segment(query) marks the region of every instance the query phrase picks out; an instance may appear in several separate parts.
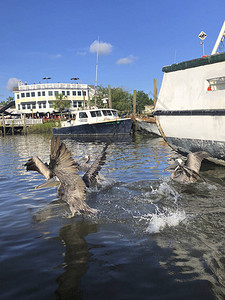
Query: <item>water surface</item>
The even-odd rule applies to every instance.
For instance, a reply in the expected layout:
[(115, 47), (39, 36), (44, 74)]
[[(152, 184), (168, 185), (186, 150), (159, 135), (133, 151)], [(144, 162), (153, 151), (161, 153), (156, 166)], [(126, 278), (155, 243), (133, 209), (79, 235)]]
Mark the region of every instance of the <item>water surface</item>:
[[(225, 168), (207, 163), (203, 165), (201, 174), (206, 180), (188, 186), (175, 183), (170, 179), (170, 174), (163, 171), (176, 154), (159, 138), (139, 136), (112, 143), (108, 146), (106, 163), (100, 173), (106, 178), (101, 184), (87, 190), (87, 204), (100, 211), (95, 217), (82, 216), (68, 217), (68, 206), (58, 198), (56, 188), (35, 190), (34, 187), (44, 182), (44, 178), (38, 173), (25, 171), (23, 164), (33, 155), (37, 155), (45, 162), (49, 162), (50, 144), (50, 137), (38, 135), (0, 137), (0, 225), (0, 291), (1, 299), (178, 299), (225, 299), (225, 245), (224, 240), (225, 224)], [(92, 159), (102, 150), (103, 142), (80, 142), (70, 139), (64, 140), (76, 160), (89, 153)]]

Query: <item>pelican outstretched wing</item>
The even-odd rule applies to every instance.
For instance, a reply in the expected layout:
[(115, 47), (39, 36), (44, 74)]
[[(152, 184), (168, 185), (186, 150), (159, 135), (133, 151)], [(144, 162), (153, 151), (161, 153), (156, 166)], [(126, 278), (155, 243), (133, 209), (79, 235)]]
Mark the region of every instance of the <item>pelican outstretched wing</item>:
[(53, 177), (52, 173), (47, 164), (45, 164), (36, 156), (34, 156), (28, 160), (26, 164), (23, 165), (26, 166), (26, 170), (29, 171), (36, 171), (43, 175), (47, 180), (48, 180)]
[(95, 179), (98, 174), (98, 173), (101, 169), (101, 167), (105, 164), (106, 156), (106, 150), (108, 146), (108, 144), (106, 144), (99, 155), (97, 157), (88, 170), (84, 175), (83, 177), (83, 181), (84, 181), (87, 187), (90, 187), (91, 183), (93, 183)]
[(77, 172), (77, 168), (75, 163), (71, 155), (71, 152), (68, 150), (63, 142), (61, 144), (58, 136), (56, 140), (52, 139), (51, 148), (50, 163), (50, 167), (53, 173), (59, 180), (64, 190), (63, 195), (61, 199), (67, 202), (73, 215), (76, 213), (84, 213), (82, 212), (94, 213), (97, 211), (91, 208), (85, 203), (86, 197), (85, 189), (86, 187), (84, 182)]
[(190, 169), (194, 171), (198, 174), (200, 170), (201, 166), (202, 160), (210, 156), (209, 152), (201, 151), (199, 152), (189, 153), (187, 157), (187, 159), (186, 166)]

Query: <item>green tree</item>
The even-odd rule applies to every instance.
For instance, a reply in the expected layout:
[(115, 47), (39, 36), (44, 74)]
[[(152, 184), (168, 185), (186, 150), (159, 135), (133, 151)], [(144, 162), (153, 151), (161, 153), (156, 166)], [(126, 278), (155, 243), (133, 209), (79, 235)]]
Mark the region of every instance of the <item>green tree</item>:
[(9, 103), (14, 100), (14, 97), (8, 96), (10, 97), (6, 98), (6, 101), (2, 101), (1, 100), (0, 105), (4, 105), (3, 106)]
[(121, 88), (112, 88), (111, 91), (111, 95), (112, 107), (115, 109), (119, 110), (119, 111), (128, 113), (132, 111), (132, 95), (128, 92)]
[(96, 95), (92, 98), (90, 102), (91, 102), (91, 106), (95, 106), (95, 103), (98, 108), (103, 108), (104, 106), (102, 99), (107, 98), (108, 96), (108, 89), (102, 86), (97, 86), (96, 89)]
[(146, 105), (153, 105), (153, 100), (150, 98), (149, 100), (149, 96), (145, 93), (142, 91), (137, 91), (136, 98), (136, 110), (139, 114), (140, 113), (144, 110)]
[(56, 100), (52, 101), (52, 107), (57, 110), (61, 113), (61, 119), (62, 117), (62, 111), (65, 109), (70, 107), (70, 102), (71, 101), (67, 100), (67, 96), (65, 96), (62, 94), (58, 94), (55, 96)]

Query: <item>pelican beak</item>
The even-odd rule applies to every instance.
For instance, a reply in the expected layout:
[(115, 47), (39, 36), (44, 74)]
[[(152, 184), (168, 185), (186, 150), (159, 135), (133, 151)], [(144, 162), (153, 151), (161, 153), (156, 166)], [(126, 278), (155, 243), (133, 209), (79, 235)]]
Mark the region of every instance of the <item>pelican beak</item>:
[(52, 178), (48, 180), (42, 184), (34, 188), (36, 189), (41, 188), (45, 188), (52, 187), (56, 186), (60, 184), (59, 180), (55, 177)]
[(179, 164), (176, 160), (175, 163), (174, 163), (170, 165), (165, 169), (162, 171), (164, 172), (168, 170), (175, 169)]

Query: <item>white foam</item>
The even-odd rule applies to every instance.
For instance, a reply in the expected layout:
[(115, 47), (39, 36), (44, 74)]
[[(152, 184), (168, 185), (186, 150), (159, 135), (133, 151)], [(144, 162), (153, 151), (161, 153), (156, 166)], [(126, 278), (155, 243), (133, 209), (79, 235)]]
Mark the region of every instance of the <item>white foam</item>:
[(177, 211), (175, 212), (170, 212), (169, 214), (161, 213), (157, 213), (152, 215), (150, 222), (147, 229), (146, 228), (146, 232), (151, 233), (158, 233), (163, 230), (166, 226), (169, 227), (174, 227), (179, 225), (186, 217), (186, 215), (184, 211), (181, 212)]

